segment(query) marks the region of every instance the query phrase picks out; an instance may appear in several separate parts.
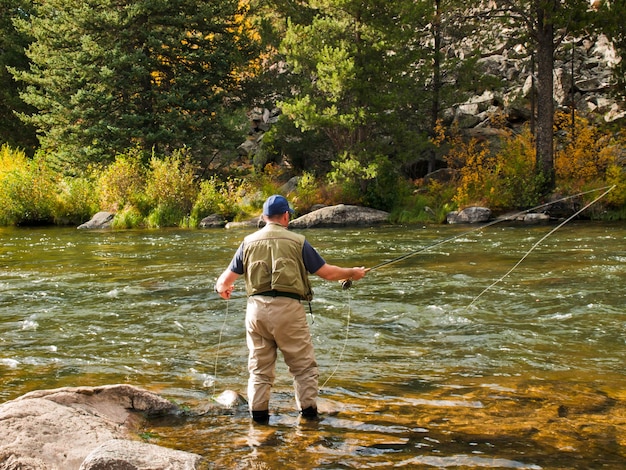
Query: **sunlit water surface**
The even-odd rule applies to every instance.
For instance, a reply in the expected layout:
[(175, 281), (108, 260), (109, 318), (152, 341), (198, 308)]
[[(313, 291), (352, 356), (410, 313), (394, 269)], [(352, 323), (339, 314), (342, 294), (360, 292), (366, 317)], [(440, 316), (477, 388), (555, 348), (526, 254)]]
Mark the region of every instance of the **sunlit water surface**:
[[(245, 407), (224, 411), (211, 398), (228, 388), (245, 394), (247, 375), (243, 320), (245, 301), (241, 282), (232, 301), (222, 301), (212, 288), (247, 230), (82, 231), (56, 228), (0, 229), (0, 401), (10, 400), (32, 390), (68, 386), (128, 383), (147, 388), (183, 405), (188, 412), (178, 418), (146, 423), (151, 442), (204, 455), (214, 468), (515, 468), (519, 469), (618, 468), (626, 467), (626, 377), (624, 364), (626, 357), (626, 225), (569, 223), (529, 252), (554, 226), (516, 226), (497, 224), (478, 231), (474, 226), (429, 226), (323, 229), (302, 231), (330, 264), (372, 266), (421, 249), (414, 257), (376, 269), (349, 290), (312, 276), (315, 294), (310, 321), (320, 367), (322, 421), (310, 424), (298, 422), (289, 375), (280, 359), (272, 403), (270, 427), (251, 427)], [(582, 408), (589, 399), (606, 403), (590, 411)], [(595, 431), (585, 433), (579, 421), (589, 420)], [(619, 418), (617, 423), (605, 424), (607, 415)], [(546, 410), (555, 416), (539, 416)]]

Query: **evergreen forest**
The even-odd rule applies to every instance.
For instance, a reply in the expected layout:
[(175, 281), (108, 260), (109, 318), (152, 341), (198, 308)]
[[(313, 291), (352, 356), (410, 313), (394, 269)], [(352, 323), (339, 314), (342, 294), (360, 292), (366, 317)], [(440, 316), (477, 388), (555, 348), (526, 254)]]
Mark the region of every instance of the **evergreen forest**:
[[(626, 59), (626, 0), (487, 0), (473, 3), (453, 0), (93, 0), (0, 0), (0, 225), (77, 225), (100, 211), (115, 212), (114, 227), (197, 227), (202, 219), (215, 213), (227, 220), (247, 220), (257, 215), (267, 195), (284, 193), (299, 215), (321, 204), (356, 204), (389, 211), (392, 223), (442, 223), (450, 211), (480, 204), (498, 213), (527, 209), (549, 201), (604, 187), (612, 190), (584, 216), (601, 220), (626, 220)], [(589, 57), (600, 43), (606, 61), (592, 69)], [(581, 203), (598, 195), (586, 193)]]

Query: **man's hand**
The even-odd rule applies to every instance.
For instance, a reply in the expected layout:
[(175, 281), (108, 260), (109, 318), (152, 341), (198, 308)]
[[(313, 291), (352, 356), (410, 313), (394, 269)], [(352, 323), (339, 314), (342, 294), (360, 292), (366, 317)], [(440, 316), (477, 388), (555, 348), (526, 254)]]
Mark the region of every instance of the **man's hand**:
[(234, 283), (239, 276), (239, 275), (227, 269), (220, 275), (215, 284), (215, 290), (222, 298), (226, 300), (230, 299), (232, 293), (234, 289)]
[(351, 280), (355, 280), (356, 281), (362, 279), (370, 269), (371, 268), (359, 267), (355, 267), (351, 269), (353, 269), (353, 273), (350, 278)]
[(234, 289), (234, 285), (232, 285), (222, 290), (218, 290), (217, 285), (215, 289), (215, 290), (223, 299), (227, 300), (231, 298), (232, 293)]
[(352, 281), (362, 279), (371, 268), (357, 267), (352, 268), (352, 274), (350, 278), (338, 280), (344, 290), (349, 289), (352, 285)]

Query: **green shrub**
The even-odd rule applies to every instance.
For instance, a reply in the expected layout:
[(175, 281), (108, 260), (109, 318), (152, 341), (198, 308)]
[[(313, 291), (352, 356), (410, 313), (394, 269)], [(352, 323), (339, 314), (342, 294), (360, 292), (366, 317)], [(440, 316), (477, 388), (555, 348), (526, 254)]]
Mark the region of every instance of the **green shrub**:
[(53, 223), (54, 217), (54, 211), (56, 204), (56, 175), (46, 164), (42, 156), (38, 156), (32, 160), (27, 158), (23, 152), (11, 149), (5, 145), (0, 151), (0, 223), (4, 225), (24, 225)]
[(304, 172), (298, 180), (295, 197), (293, 199), (294, 208), (297, 213), (304, 213), (309, 211), (313, 205), (317, 204), (322, 202), (321, 197), (321, 190), (320, 183), (312, 172)]
[(456, 206), (451, 202), (456, 191), (456, 187), (451, 184), (443, 184), (437, 180), (433, 180), (428, 183), (427, 187), (410, 195), (406, 195), (390, 215), (390, 220), (395, 223), (405, 224), (424, 223), (443, 223), (446, 219), (448, 213), (456, 209)]
[(608, 167), (606, 174), (606, 184), (616, 186), (607, 194), (606, 201), (607, 205), (612, 208), (622, 208), (626, 207), (626, 170), (624, 167), (614, 164)]
[(450, 149), (445, 159), (449, 166), (458, 171), (457, 186), (453, 201), (460, 208), (476, 204), (485, 205), (496, 211), (501, 210), (526, 208), (536, 205), (541, 196), (544, 178), (535, 171), (535, 147), (533, 137), (527, 127), (523, 132), (517, 135), (506, 133), (496, 147), (501, 149), (496, 152), (491, 152), (490, 143), (473, 138), (465, 141), (459, 134), (453, 133), (449, 139)]
[(18, 208), (16, 202), (12, 196), (13, 191), (12, 188), (16, 185), (15, 180), (20, 173), (24, 172), (28, 161), (24, 152), (11, 149), (6, 143), (0, 149), (0, 225), (11, 225), (15, 223), (18, 213)]
[(159, 160), (154, 156), (150, 162), (150, 167), (146, 181), (146, 187), (145, 192), (147, 203), (151, 208), (148, 218), (148, 226), (155, 227), (179, 226), (190, 213), (194, 205), (198, 192), (194, 169), (189, 159), (181, 152), (176, 152), (172, 155)]
[(202, 181), (200, 185), (200, 190), (193, 206), (189, 220), (189, 226), (196, 227), (204, 217), (214, 214), (219, 214), (227, 220), (236, 221), (256, 216), (261, 212), (263, 203), (268, 196), (278, 192), (277, 184), (273, 182), (273, 177), (271, 167), (267, 173), (256, 173), (245, 179), (233, 178), (222, 181), (215, 177)]
[(125, 229), (136, 228), (144, 226), (144, 217), (136, 207), (130, 205), (125, 207), (121, 210), (116, 213), (112, 223), (112, 227), (116, 229)]
[(409, 186), (407, 181), (399, 175), (397, 169), (387, 156), (377, 155), (373, 162), (376, 167), (376, 176), (372, 179), (366, 181), (365, 190), (363, 201), (366, 206), (390, 212), (409, 191)]
[(502, 148), (496, 156), (496, 163), (493, 173), (487, 175), (484, 198), (488, 206), (494, 210), (523, 209), (537, 205), (540, 200), (545, 180), (544, 175), (536, 171), (535, 164), (535, 147), (534, 140), (528, 127), (521, 134), (504, 139)]
[(98, 211), (98, 200), (93, 181), (88, 178), (82, 177), (67, 177), (60, 180), (58, 187), (57, 203), (55, 209), (54, 218), (56, 223), (62, 225), (75, 224), (79, 224), (88, 220), (92, 215)]
[(188, 224), (185, 219), (187, 216), (185, 212), (179, 207), (172, 205), (162, 204), (164, 205), (159, 205), (151, 210), (146, 219), (147, 226), (150, 228), (177, 227), (185, 226)]
[(340, 187), (344, 203), (355, 204), (363, 204), (367, 206), (383, 210), (391, 210), (400, 199), (406, 186), (401, 184), (402, 180), (391, 161), (385, 155), (370, 155), (366, 153), (356, 154), (345, 153), (332, 163), (333, 169), (327, 176), (330, 184)]
[(116, 156), (115, 162), (111, 164), (103, 170), (97, 180), (97, 188), (101, 209), (109, 211), (116, 212), (129, 204), (141, 207), (146, 177), (144, 168), (141, 162), (141, 155), (138, 151), (132, 150), (125, 154)]
[(598, 180), (603, 178), (608, 168), (616, 163), (618, 154), (623, 145), (613, 132), (606, 132), (575, 112), (573, 123), (571, 114), (559, 111), (555, 115), (555, 133), (555, 150), (554, 163), (556, 176), (560, 188), (568, 187), (574, 192)]
[(218, 181), (216, 177), (212, 177), (208, 180), (201, 181), (199, 192), (191, 211), (190, 222), (191, 226), (197, 226), (203, 218), (213, 214), (220, 214), (226, 219), (233, 219), (235, 214), (235, 209), (229, 200), (227, 186), (222, 182)]
[(361, 204), (365, 181), (376, 177), (376, 170), (375, 166), (368, 165), (356, 155), (346, 152), (338, 157), (338, 159), (332, 162), (333, 169), (327, 175), (329, 185), (338, 187), (344, 199), (343, 203), (354, 204)]
[(288, 168), (272, 163), (267, 163), (261, 172), (255, 172), (245, 178), (240, 178), (240, 186), (238, 191), (241, 195), (245, 194), (244, 198), (247, 200), (251, 208), (260, 209), (265, 199), (271, 195), (278, 193), (281, 185), (279, 182), (284, 181), (288, 173)]

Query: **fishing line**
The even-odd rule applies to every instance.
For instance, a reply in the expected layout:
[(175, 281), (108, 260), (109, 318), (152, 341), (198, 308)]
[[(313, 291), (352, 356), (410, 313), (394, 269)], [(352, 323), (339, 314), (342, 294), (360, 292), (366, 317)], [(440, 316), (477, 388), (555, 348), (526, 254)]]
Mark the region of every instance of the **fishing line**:
[(229, 299), (226, 299), (226, 310), (223, 322), (219, 332), (217, 348), (215, 357), (214, 370), (213, 392), (213, 396), (216, 396), (217, 374), (219, 354), (220, 352), (222, 337), (223, 333), (229, 313)]
[(352, 308), (351, 307), (351, 296), (348, 291), (348, 310), (346, 323), (345, 336), (342, 348), (338, 358), (337, 363), (334, 369), (326, 380), (320, 388), (320, 389), (324, 389), (326, 385), (334, 375), (338, 369), (342, 361), (343, 355), (345, 351), (347, 344), (349, 336), (350, 325), (351, 313)]
[[(521, 215), (564, 201), (591, 193), (601, 191), (610, 188), (600, 198), (613, 189), (615, 186), (613, 185), (578, 193), (574, 195), (568, 196), (546, 203), (534, 207), (488, 223), (445, 239), (439, 241), (427, 246), (423, 247), (390, 260), (382, 262), (370, 268), (369, 271), (377, 270), (382, 267), (391, 265), (414, 256), (420, 253), (469, 234), (489, 227), (502, 222), (514, 220)], [(342, 287), (347, 290), (351, 285), (351, 281), (342, 281)], [(587, 206), (573, 216), (578, 214), (588, 207)]]
[(532, 246), (508, 272), (495, 281), (474, 298), (466, 308), (470, 308), (479, 298), (494, 286), (501, 282), (513, 272), (530, 254), (537, 247), (546, 239), (585, 210), (594, 204), (615, 188), (615, 184), (609, 188), (609, 189), (562, 222), (545, 235)]
[[(514, 220), (521, 215), (561, 202), (598, 191), (606, 190), (603, 194), (597, 197), (553, 229), (532, 246), (524, 255), (510, 270), (480, 293), (467, 307), (472, 306), (482, 295), (509, 275), (529, 256), (532, 251), (551, 235), (585, 210), (594, 204), (616, 187), (612, 185), (578, 193), (574, 195), (568, 196), (521, 211), (512, 215), (488, 223), (442, 240), (387, 261), (382, 262), (366, 270), (371, 271), (394, 264), (428, 250), (472, 233), (489, 227), (501, 222)], [(323, 389), (336, 373), (342, 361), (349, 337), (351, 314), (351, 296), (349, 292), (352, 282), (349, 278), (340, 282), (344, 290), (348, 290), (348, 310), (346, 322), (345, 336), (336, 366), (320, 388)], [(226, 312), (219, 336), (215, 359), (213, 393), (215, 397), (217, 378), (217, 368), (222, 336), (228, 316), (229, 304), (227, 299), (226, 306)]]
[[(474, 299), (466, 308), (468, 308), (472, 305), (487, 291), (510, 274), (539, 244), (564, 225), (570, 221), (610, 192), (616, 186), (613, 185), (578, 193), (574, 195), (568, 196), (521, 211), (510, 216), (495, 220), (486, 224), (439, 241), (430, 245), (423, 247), (398, 257), (378, 264), (368, 269), (368, 272), (378, 269), (382, 267), (391, 265), (416, 255), (427, 250), (438, 246), (474, 232), (484, 229), (501, 222), (513, 220), (522, 215), (545, 207), (577, 197), (596, 192), (606, 190), (603, 194), (598, 197), (568, 218), (552, 230), (535, 244), (506, 274), (489, 286)], [(346, 326), (346, 333), (341, 352), (337, 364), (332, 372), (321, 387), (323, 389), (336, 372), (341, 364), (342, 358), (347, 345), (349, 332), (351, 311), (351, 297), (348, 292), (348, 316)], [(343, 289), (348, 291), (352, 285), (352, 279), (346, 279), (339, 281)]]

